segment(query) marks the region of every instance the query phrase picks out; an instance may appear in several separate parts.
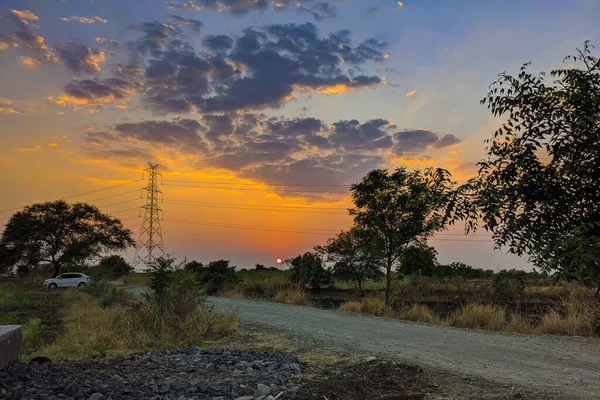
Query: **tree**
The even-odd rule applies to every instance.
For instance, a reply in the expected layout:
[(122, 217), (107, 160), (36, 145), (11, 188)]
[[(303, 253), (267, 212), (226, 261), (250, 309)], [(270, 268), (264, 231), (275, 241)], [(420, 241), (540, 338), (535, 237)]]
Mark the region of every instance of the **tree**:
[(327, 260), (335, 263), (332, 270), (334, 277), (345, 280), (354, 280), (357, 284), (358, 288), (362, 291), (362, 284), (365, 279), (375, 277), (382, 267), (380, 246), (376, 237), (369, 231), (362, 230), (355, 227), (347, 231), (343, 231), (334, 238), (329, 238), (324, 246), (318, 246), (314, 249), (319, 253), (325, 255)]
[(443, 169), (428, 169), (423, 172), (419, 170), (409, 172), (406, 168), (400, 167), (391, 174), (386, 170), (380, 169), (371, 171), (358, 183), (351, 186), (352, 196), (355, 208), (351, 210), (356, 226), (373, 232), (382, 243), (386, 274), (385, 304), (390, 305), (392, 269), (407, 248), (413, 245), (422, 243), (435, 232), (444, 228), (449, 216), (449, 207), (455, 195), (450, 173)]
[(198, 273), (198, 281), (204, 286), (207, 293), (210, 294), (215, 294), (222, 288), (225, 283), (234, 283), (239, 282), (235, 271), (236, 267), (234, 266), (228, 266), (230, 261), (221, 259), (221, 260), (208, 262), (208, 265), (200, 269)]
[(409, 275), (431, 276), (435, 274), (438, 263), (437, 260), (437, 251), (432, 247), (422, 244), (414, 245), (407, 248), (402, 255), (400, 262), (402, 274)]
[[(496, 248), (507, 248), (510, 253), (528, 257), (536, 265), (547, 270), (568, 270), (575, 248), (566, 252), (563, 245), (571, 238), (576, 238), (587, 225), (600, 221), (600, 162), (600, 60), (591, 55), (592, 46), (586, 41), (582, 50), (564, 60), (573, 64), (550, 72), (553, 82), (547, 82), (545, 72), (536, 76), (527, 71), (530, 64), (523, 65), (517, 77), (502, 73), (481, 102), (486, 105), (495, 117), (502, 117), (506, 120), (487, 142), (487, 157), (479, 163), (479, 174), (466, 185), (467, 200), (463, 204), (468, 220), (467, 231), (476, 229), (481, 219), (483, 228), (492, 232)], [(596, 260), (585, 273), (590, 277), (599, 273)], [(578, 248), (584, 253), (599, 243), (595, 242)], [(564, 277), (574, 276), (567, 273)]]
[(129, 274), (133, 272), (134, 268), (129, 264), (125, 260), (122, 256), (116, 255), (113, 255), (102, 258), (98, 265), (100, 269), (104, 274), (112, 279), (116, 279)]
[(63, 267), (76, 265), (97, 257), (108, 251), (121, 251), (134, 244), (131, 231), (123, 227), (121, 220), (102, 213), (96, 206), (84, 203), (69, 204), (61, 199), (57, 201), (33, 204), (12, 215), (0, 239), (0, 248), (5, 248), (0, 253), (4, 255), (0, 263), (9, 269), (25, 266), (30, 268), (43, 261), (53, 265), (53, 278), (58, 275)]
[(285, 262), (290, 266), (291, 275), (290, 277), (293, 283), (297, 284), (301, 290), (305, 290), (307, 284), (310, 284), (312, 288), (317, 289), (321, 287), (326, 286), (332, 283), (331, 272), (323, 267), (323, 260), (315, 253), (307, 252)]
[(255, 269), (256, 271), (265, 270), (265, 266), (262, 264), (258, 263), (256, 264), (255, 265)]
[(197, 261), (194, 260), (187, 262), (184, 267), (184, 270), (188, 272), (196, 273), (197, 274), (201, 271), (204, 266), (203, 264)]

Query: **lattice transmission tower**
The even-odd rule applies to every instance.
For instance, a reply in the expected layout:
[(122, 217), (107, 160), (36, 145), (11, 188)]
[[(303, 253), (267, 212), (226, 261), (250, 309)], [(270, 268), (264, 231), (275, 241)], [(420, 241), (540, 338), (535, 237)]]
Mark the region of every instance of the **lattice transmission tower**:
[(139, 265), (143, 264), (147, 266), (156, 258), (165, 255), (162, 233), (160, 222), (162, 210), (159, 204), (162, 200), (162, 192), (159, 187), (158, 179), (160, 176), (162, 184), (162, 175), (158, 169), (158, 164), (153, 165), (148, 161), (149, 167), (143, 170), (148, 173), (148, 185), (142, 189), (146, 191), (147, 197), (146, 204), (140, 208), (144, 210), (144, 217), (136, 247), (136, 251), (132, 266), (137, 269)]

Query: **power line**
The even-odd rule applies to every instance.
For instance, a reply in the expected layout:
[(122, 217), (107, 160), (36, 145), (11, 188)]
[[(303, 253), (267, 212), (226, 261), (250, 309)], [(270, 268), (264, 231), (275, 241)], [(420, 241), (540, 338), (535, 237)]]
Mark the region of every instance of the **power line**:
[(127, 203), (140, 200), (142, 198), (134, 198), (136, 199), (132, 199), (115, 203), (114, 203), (107, 205), (100, 206), (100, 208), (105, 208), (110, 207), (116, 205)]
[(275, 209), (251, 207), (241, 207), (221, 206), (217, 205), (197, 204), (193, 204), (181, 202), (164, 201), (165, 204), (169, 204), (189, 206), (202, 207), (214, 208), (227, 209), (232, 209), (252, 211), (278, 212), (300, 213), (307, 214), (318, 214), (341, 215), (347, 215), (349, 214), (337, 212), (315, 211), (286, 210), (280, 209)]
[[(333, 233), (327, 233), (320, 229), (302, 228), (272, 227), (244, 225), (217, 223), (199, 221), (173, 220), (168, 219), (164, 222), (171, 222), (189, 224), (203, 226), (237, 229), (260, 231), (275, 232), (284, 233), (305, 234), (327, 236), (331, 236)], [(472, 242), (493, 243), (493, 241), (462, 239), (431, 239), (429, 240), (456, 242)]]
[[(242, 227), (256, 228), (275, 229), (287, 229), (295, 230), (318, 231), (323, 232), (328, 231), (335, 232), (339, 232), (339, 230), (330, 229), (322, 228), (301, 228), (295, 227), (273, 226), (250, 225), (242, 224), (232, 224), (219, 222), (201, 221), (191, 221), (194, 222), (198, 222), (202, 223), (215, 224), (231, 226)], [(180, 222), (186, 220), (169, 220), (172, 222)]]
[[(229, 188), (208, 186), (192, 185), (173, 184), (169, 184), (165, 183), (163, 186), (181, 187), (185, 187), (205, 189), (233, 190), (237, 191), (241, 190), (248, 191), (261, 191), (263, 192), (269, 189), (244, 188)], [(337, 191), (315, 190), (300, 190), (282, 189), (276, 191), (280, 192), (284, 192), (307, 193), (341, 193), (348, 194), (350, 191)]]
[(256, 207), (281, 208), (289, 208), (305, 210), (343, 210), (347, 212), (348, 208), (340, 207), (323, 207), (301, 206), (272, 205), (249, 204), (237, 203), (225, 203), (203, 202), (199, 202), (184, 200), (174, 200), (177, 201), (193, 204), (209, 205), (228, 206)]
[(133, 193), (138, 192), (142, 189), (137, 189), (135, 190), (121, 193), (113, 195), (100, 198), (96, 199), (88, 200), (86, 201), (89, 202), (98, 201), (106, 199), (111, 198), (117, 197)]
[[(59, 198), (63, 200), (82, 196), (89, 194), (98, 192), (122, 186), (127, 185), (141, 181), (141, 179), (139, 180), (133, 181), (120, 184), (114, 185), (100, 189), (85, 192), (69, 196)], [(21, 206), (14, 208), (10, 209), (0, 210), (0, 213), (19, 210), (25, 207), (26, 206)], [(96, 200), (89, 200), (92, 201), (98, 201)]]
[[(256, 183), (229, 182), (200, 181), (180, 180), (174, 180), (168, 179), (163, 182), (172, 183), (183, 183), (204, 184), (227, 185), (245, 185), (256, 186)], [(348, 187), (352, 184), (263, 184), (272, 187)]]

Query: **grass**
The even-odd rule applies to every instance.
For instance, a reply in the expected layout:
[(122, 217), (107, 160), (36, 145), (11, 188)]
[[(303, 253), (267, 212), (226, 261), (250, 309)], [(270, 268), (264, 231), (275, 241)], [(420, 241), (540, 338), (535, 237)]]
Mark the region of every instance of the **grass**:
[(377, 316), (391, 316), (392, 312), (390, 308), (386, 306), (382, 300), (378, 298), (366, 297), (358, 301), (348, 301), (341, 305), (338, 309), (339, 311), (360, 313), (372, 315)]
[(461, 328), (480, 329), (495, 331), (501, 331), (505, 329), (506, 323), (506, 315), (505, 311), (496, 306), (477, 304), (468, 305), (453, 314), (447, 321), (448, 325)]
[(22, 359), (28, 361), (45, 345), (51, 342), (59, 335), (61, 327), (61, 314), (64, 303), (63, 292), (50, 292), (42, 289), (32, 290), (25, 289), (15, 284), (0, 284), (0, 325), (22, 325), (23, 338)]
[(418, 304), (413, 304), (408, 310), (401, 314), (401, 319), (417, 322), (433, 323), (434, 324), (440, 322), (440, 318), (436, 315), (426, 306)]
[(158, 313), (150, 299), (142, 301), (120, 294), (122, 300), (110, 306), (103, 306), (101, 298), (79, 291), (70, 291), (66, 295), (68, 305), (63, 323), (63, 333), (51, 344), (42, 349), (38, 354), (49, 358), (54, 361), (68, 359), (81, 359), (113, 355), (156, 348), (178, 347), (190, 345), (202, 345), (235, 335), (237, 327), (235, 319), (229, 315), (221, 315), (201, 303), (197, 309), (194, 299), (180, 299), (170, 305), (163, 314)]

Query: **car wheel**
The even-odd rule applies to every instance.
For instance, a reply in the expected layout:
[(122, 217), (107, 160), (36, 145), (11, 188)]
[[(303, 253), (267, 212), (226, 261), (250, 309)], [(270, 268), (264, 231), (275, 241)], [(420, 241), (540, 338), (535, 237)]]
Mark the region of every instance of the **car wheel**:
[(79, 288), (84, 288), (86, 285), (86, 283), (82, 282), (81, 281), (78, 285)]
[(55, 289), (57, 288), (57, 284), (55, 283), (50, 283), (48, 287), (51, 289)]

